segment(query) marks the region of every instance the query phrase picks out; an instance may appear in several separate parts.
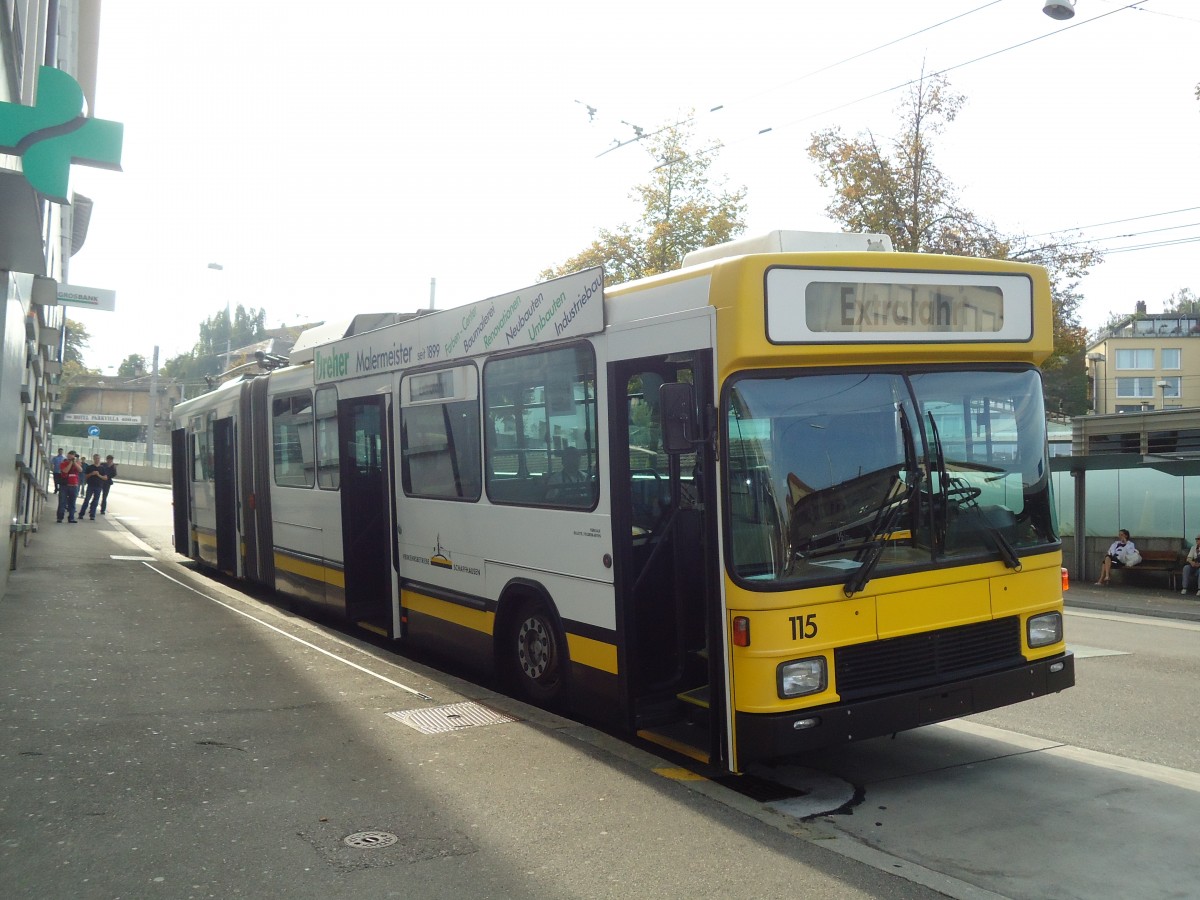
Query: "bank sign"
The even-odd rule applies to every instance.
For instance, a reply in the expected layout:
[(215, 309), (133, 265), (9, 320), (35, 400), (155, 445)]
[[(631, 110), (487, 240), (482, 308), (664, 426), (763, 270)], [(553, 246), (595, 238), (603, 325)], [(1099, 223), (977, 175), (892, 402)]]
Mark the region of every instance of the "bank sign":
[(462, 307), (440, 311), (316, 348), (314, 358), (314, 379), (319, 383), (393, 371), (603, 332), (603, 268), (597, 267)]
[(72, 163), (119, 170), (124, 128), (120, 123), (83, 116), (84, 100), (80, 85), (67, 73), (51, 67), (40, 67), (34, 107), (0, 102), (0, 152), (21, 157), (24, 177), (33, 188), (54, 202), (66, 203), (70, 168)]

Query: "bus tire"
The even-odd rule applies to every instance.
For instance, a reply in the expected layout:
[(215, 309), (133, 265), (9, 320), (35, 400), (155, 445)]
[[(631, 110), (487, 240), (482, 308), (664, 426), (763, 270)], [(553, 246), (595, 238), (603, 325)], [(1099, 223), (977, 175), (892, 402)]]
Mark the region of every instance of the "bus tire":
[(537, 705), (544, 706), (560, 700), (565, 694), (569, 664), (565, 638), (547, 602), (539, 598), (527, 598), (521, 601), (516, 614), (509, 622), (503, 651), (511, 684), (518, 695)]

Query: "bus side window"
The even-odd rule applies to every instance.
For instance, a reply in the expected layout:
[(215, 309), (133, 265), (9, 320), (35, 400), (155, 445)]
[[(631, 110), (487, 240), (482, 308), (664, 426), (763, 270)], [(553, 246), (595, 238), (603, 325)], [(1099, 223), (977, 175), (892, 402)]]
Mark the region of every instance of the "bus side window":
[(316, 390), (315, 398), (316, 448), (318, 488), (337, 491), (340, 484), (340, 449), (337, 428), (337, 390), (333, 387), (323, 387)]
[(483, 374), (485, 421), (485, 483), (488, 497), (492, 502), (580, 509), (594, 509), (599, 497), (598, 482), (593, 478), (582, 479), (570, 490), (550, 487), (563, 480), (575, 481), (574, 473), (563, 474), (564, 453), (573, 458), (577, 452), (581, 472), (594, 473), (598, 455), (595, 356), (592, 346), (584, 343), (568, 347), (540, 350), (487, 362)]

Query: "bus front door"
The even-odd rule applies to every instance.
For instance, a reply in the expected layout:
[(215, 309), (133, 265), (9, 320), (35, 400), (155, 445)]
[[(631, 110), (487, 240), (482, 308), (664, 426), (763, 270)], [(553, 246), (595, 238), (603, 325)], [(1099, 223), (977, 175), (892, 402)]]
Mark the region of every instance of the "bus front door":
[(659, 389), (665, 382), (692, 381), (699, 406), (696, 420), (704, 422), (703, 408), (711, 394), (711, 355), (707, 351), (622, 361), (611, 366), (613, 529), (624, 686), (633, 725), (640, 736), (710, 764), (723, 759), (724, 690), (716, 568), (713, 486), (713, 445), (708, 435), (699, 435), (694, 452), (671, 456), (663, 451)]

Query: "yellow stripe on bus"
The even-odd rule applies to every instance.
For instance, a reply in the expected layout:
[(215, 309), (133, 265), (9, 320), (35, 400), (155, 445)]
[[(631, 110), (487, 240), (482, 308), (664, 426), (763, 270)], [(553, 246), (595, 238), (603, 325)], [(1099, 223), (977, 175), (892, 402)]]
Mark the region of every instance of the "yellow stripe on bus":
[(291, 556), (276, 550), (274, 554), (275, 568), (279, 570), (319, 583), (324, 583), (344, 589), (345, 585), (344, 573), (340, 570)]
[[(486, 634), (494, 634), (495, 613), (474, 609), (458, 604), (436, 599), (420, 593), (402, 590), (401, 603), (407, 609)], [(572, 662), (611, 674), (617, 674), (617, 649), (615, 645), (570, 633), (567, 636), (569, 654)]]
[(567, 638), (569, 654), (572, 661), (610, 674), (617, 674), (617, 649), (615, 645), (574, 634), (568, 633)]
[(401, 605), (416, 612), (431, 616), (454, 624), (490, 635), (494, 632), (495, 613), (474, 609), (458, 604), (436, 599), (426, 595), (401, 589)]

